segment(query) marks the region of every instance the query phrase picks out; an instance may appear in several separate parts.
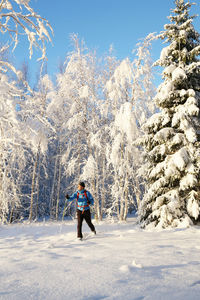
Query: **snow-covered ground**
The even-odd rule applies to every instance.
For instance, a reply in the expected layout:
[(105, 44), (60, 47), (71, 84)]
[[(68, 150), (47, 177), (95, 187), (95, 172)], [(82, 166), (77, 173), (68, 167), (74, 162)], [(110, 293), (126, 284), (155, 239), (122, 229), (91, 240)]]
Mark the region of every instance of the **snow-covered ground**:
[(76, 241), (76, 221), (68, 221), (57, 223), (41, 223), (0, 226), (0, 299), (13, 300), (45, 299), (52, 300), (80, 299), (85, 300), (115, 299), (132, 300), (170, 300), (200, 300), (200, 227), (194, 227), (187, 229), (166, 230), (161, 232), (150, 232), (139, 229), (134, 218), (129, 218), (127, 223), (120, 223), (110, 224), (105, 221), (99, 224), (95, 224), (97, 231), (97, 236), (91, 236), (85, 223), (83, 227), (86, 239), (82, 241)]

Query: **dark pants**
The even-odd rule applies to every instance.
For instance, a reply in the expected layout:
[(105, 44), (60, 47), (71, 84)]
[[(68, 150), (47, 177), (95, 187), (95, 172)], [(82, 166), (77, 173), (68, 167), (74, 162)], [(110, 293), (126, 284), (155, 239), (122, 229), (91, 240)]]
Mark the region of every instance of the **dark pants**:
[(90, 210), (88, 209), (83, 212), (79, 210), (77, 210), (77, 216), (78, 220), (77, 229), (77, 236), (78, 238), (82, 238), (83, 237), (82, 232), (82, 225), (84, 218), (87, 224), (94, 233), (95, 229), (95, 228), (91, 221), (91, 217)]

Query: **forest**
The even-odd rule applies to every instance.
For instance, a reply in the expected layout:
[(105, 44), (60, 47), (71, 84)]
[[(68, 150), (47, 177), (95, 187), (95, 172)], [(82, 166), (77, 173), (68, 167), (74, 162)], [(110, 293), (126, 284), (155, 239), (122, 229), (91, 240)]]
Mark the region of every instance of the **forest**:
[[(181, 0), (175, 0), (175, 8), (170, 16), (170, 24), (165, 25), (164, 31), (156, 35), (151, 33), (135, 46), (134, 58), (119, 60), (113, 55), (112, 46), (104, 57), (98, 57), (95, 51), (88, 49), (83, 39), (75, 34), (70, 35), (73, 47), (56, 75), (56, 81), (52, 81), (45, 68), (46, 43), (52, 39), (52, 29), (48, 21), (37, 14), (26, 1), (15, 0), (11, 1), (3, 0), (0, 5), (0, 14), (1, 34), (8, 34), (8, 44), (1, 45), (0, 54), (0, 212), (0, 222), (5, 223), (19, 222), (23, 220), (35, 221), (41, 219), (61, 220), (68, 216), (75, 217), (75, 203), (67, 204), (65, 194), (74, 192), (80, 180), (86, 182), (86, 187), (93, 195), (95, 202), (92, 213), (97, 221), (105, 218), (116, 218), (121, 221), (126, 220), (128, 213), (137, 213), (142, 227), (176, 227), (181, 224), (187, 226), (196, 222), (199, 217), (200, 143), (200, 62), (198, 58), (200, 53), (200, 36), (193, 26), (194, 17), (189, 14), (192, 3)], [(34, 46), (41, 50), (41, 69), (37, 84), (34, 88), (30, 86), (27, 65), (23, 64), (18, 71), (9, 59), (10, 43), (16, 47), (22, 33), (27, 36), (30, 45), (29, 49), (31, 57)], [(158, 39), (165, 40), (167, 44), (162, 50), (158, 61), (153, 63), (151, 56), (151, 44)], [(162, 82), (156, 90), (154, 82), (154, 68), (157, 64), (162, 68)]]

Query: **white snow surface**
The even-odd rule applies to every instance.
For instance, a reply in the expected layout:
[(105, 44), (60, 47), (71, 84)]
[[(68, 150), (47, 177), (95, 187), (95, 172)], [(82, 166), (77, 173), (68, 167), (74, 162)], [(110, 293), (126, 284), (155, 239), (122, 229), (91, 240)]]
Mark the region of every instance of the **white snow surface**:
[(0, 276), (0, 299), (11, 300), (31, 299), (52, 300), (76, 299), (87, 300), (113, 299), (134, 300), (190, 300), (199, 300), (200, 294), (200, 227), (193, 227), (185, 229), (178, 229), (159, 231), (143, 231), (137, 226), (135, 217), (129, 217), (126, 223), (110, 223), (106, 221), (99, 223), (94, 222), (97, 232), (97, 236), (92, 236), (85, 222), (83, 228), (85, 240), (81, 241), (76, 241), (76, 220), (55, 223), (49, 222), (2, 226), (0, 228), (0, 255), (1, 259)]
[(187, 78), (187, 77), (185, 72), (182, 68), (178, 67), (172, 72), (172, 81), (179, 81), (184, 79)]

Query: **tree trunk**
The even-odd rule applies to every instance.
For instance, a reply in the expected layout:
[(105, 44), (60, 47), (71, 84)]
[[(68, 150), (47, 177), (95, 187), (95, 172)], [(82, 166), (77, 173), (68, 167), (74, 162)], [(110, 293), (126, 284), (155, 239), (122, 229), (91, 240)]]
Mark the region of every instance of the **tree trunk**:
[(138, 179), (136, 177), (135, 182), (136, 186), (135, 191), (136, 200), (137, 206), (137, 210), (140, 204), (141, 198), (141, 192)]
[(54, 205), (54, 196), (55, 188), (56, 176), (57, 172), (58, 158), (58, 153), (56, 156), (54, 168), (54, 173), (52, 187), (51, 191), (50, 206), (50, 219), (53, 219)]
[(31, 195), (30, 208), (29, 217), (29, 221), (32, 221), (33, 213), (33, 203), (34, 197), (35, 183), (36, 173), (38, 162), (40, 151), (40, 143), (39, 143), (37, 152), (36, 159), (34, 165), (32, 179)]
[(56, 219), (58, 222), (59, 210), (59, 204), (60, 190), (61, 174), (61, 156), (60, 158), (61, 150), (61, 146), (60, 144), (59, 151), (59, 165), (58, 176), (57, 191), (57, 196), (56, 211)]
[(100, 219), (101, 221), (103, 218), (103, 213), (105, 205), (105, 156), (104, 159), (102, 161), (102, 182), (101, 197), (101, 201), (102, 199), (101, 204)]
[(122, 221), (123, 221), (124, 213), (124, 200), (123, 195), (121, 195), (120, 204), (120, 211), (119, 220)]
[[(124, 181), (122, 176), (121, 174), (120, 179), (119, 185), (121, 192), (120, 198), (121, 196), (120, 203), (120, 221), (123, 221), (124, 211), (124, 190), (123, 188), (124, 184), (123, 180)], [(124, 144), (122, 141), (121, 146), (121, 160), (123, 163), (124, 159)], [(122, 139), (123, 141), (123, 136)]]
[(36, 182), (37, 196), (36, 208), (35, 213), (36, 221), (38, 218), (38, 213), (39, 197), (39, 185), (40, 175), (41, 161), (41, 157), (39, 157), (38, 168), (38, 174)]
[(13, 222), (14, 210), (14, 204), (12, 203), (11, 211), (10, 214), (9, 223), (11, 224)]
[(128, 211), (128, 173), (126, 176), (125, 184), (125, 188), (124, 195), (125, 201), (124, 214), (123, 218), (126, 222)]
[[(94, 193), (96, 201), (96, 214), (97, 220), (100, 220), (100, 216), (101, 214), (100, 209), (99, 194), (99, 188), (98, 175), (98, 171), (96, 167), (95, 171), (94, 188)], [(98, 157), (96, 149), (95, 151), (95, 155), (94, 153), (95, 160), (97, 163), (98, 165)]]

